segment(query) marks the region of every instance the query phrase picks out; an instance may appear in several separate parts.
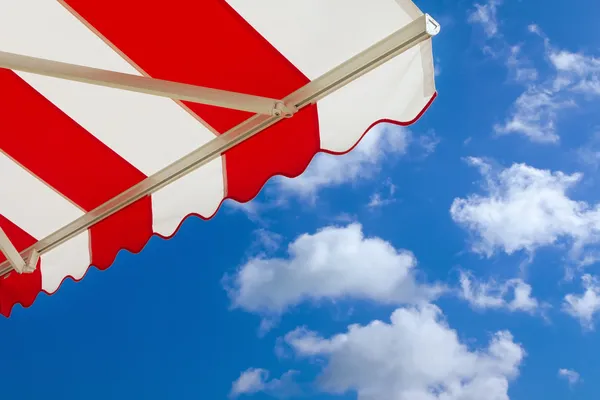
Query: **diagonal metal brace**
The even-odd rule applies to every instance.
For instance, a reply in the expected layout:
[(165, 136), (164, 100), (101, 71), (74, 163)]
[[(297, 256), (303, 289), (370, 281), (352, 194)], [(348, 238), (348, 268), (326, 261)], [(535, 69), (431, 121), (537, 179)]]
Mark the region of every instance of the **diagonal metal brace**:
[(7, 259), (15, 271), (20, 274), (25, 273), (31, 273), (35, 271), (40, 255), (36, 248), (32, 249), (27, 261), (23, 258), (2, 228), (0, 228), (0, 251)]
[(95, 68), (0, 51), (0, 68), (29, 73), (101, 86), (147, 94), (220, 107), (277, 117), (290, 118), (297, 110), (278, 99), (269, 98), (242, 93), (234, 92), (142, 76)]

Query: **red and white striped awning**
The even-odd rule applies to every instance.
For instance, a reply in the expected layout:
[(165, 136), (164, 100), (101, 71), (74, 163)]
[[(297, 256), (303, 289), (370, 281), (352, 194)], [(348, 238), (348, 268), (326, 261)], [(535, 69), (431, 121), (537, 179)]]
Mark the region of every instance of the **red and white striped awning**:
[[(153, 234), (170, 237), (189, 214), (209, 219), (226, 197), (243, 203), (253, 198), (269, 178), (278, 175), (293, 177), (301, 174), (318, 151), (340, 154), (350, 151), (375, 123), (383, 121), (404, 125), (414, 122), (436, 97), (431, 40), (440, 27), (408, 0), (173, 0), (166, 3), (136, 0), (8, 0), (0, 2), (0, 250), (0, 275), (0, 313), (8, 315), (16, 302), (29, 307), (39, 292), (54, 293), (65, 278), (81, 279), (91, 264), (103, 270), (111, 265), (120, 249), (138, 253)], [(293, 116), (277, 114), (277, 107)], [(19, 265), (32, 259), (32, 266)]]

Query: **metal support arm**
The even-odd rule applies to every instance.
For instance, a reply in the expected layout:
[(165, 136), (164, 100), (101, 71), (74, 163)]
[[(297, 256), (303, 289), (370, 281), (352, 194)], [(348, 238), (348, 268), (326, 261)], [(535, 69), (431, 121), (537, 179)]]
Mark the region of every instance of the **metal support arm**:
[(286, 106), (281, 100), (222, 90), (175, 82), (147, 77), (88, 67), (0, 51), (0, 67), (13, 70), (108, 87), (198, 103), (273, 116), (291, 117), (295, 112), (294, 108)]
[[(53, 249), (91, 227), (144, 197), (148, 196), (211, 161), (230, 149), (282, 120), (283, 116), (263, 115), (258, 114), (252, 117), (169, 165), (103, 204), (41, 240), (23, 252), (23, 254), (33, 251), (43, 254)], [(317, 101), (398, 55), (439, 33), (440, 26), (433, 18), (425, 14), (369, 48), (286, 97), (283, 101), (298, 110)], [(7, 261), (0, 264), (0, 276), (10, 272), (12, 263)]]
[(8, 237), (2, 228), (0, 228), (0, 251), (5, 257), (15, 271), (19, 273), (30, 273), (34, 271), (40, 256), (38, 252), (34, 247), (32, 250), (29, 258), (26, 262)]

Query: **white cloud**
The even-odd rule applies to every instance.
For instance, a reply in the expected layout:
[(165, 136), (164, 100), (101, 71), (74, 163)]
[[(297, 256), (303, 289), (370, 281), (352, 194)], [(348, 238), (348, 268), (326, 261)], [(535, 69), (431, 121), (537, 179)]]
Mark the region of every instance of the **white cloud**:
[(513, 74), (513, 79), (518, 82), (526, 82), (533, 81), (537, 80), (538, 76), (538, 71), (530, 65), (528, 60), (522, 56), (521, 46), (517, 45), (512, 45), (514, 46), (509, 46), (508, 55), (507, 59), (506, 64), (509, 69)]
[(567, 50), (554, 48), (539, 26), (533, 24), (528, 27), (530, 32), (544, 39), (544, 46), (546, 59), (554, 71), (540, 83), (528, 83), (538, 78), (538, 72), (519, 58), (520, 46), (511, 46), (511, 51), (506, 65), (514, 72), (516, 80), (526, 83), (525, 90), (514, 102), (509, 116), (505, 122), (494, 127), (496, 132), (502, 134), (514, 133), (524, 135), (532, 141), (540, 143), (555, 143), (559, 142), (559, 136), (556, 132), (556, 126), (562, 111), (575, 107), (578, 103), (582, 94), (588, 97), (595, 97), (600, 95), (600, 59), (583, 53), (575, 53)]
[(500, 38), (495, 38), (491, 43), (483, 45), (482, 50), (483, 53), (493, 59), (502, 61), (508, 69), (509, 75), (509, 79), (517, 83), (524, 84), (530, 84), (538, 80), (540, 74), (528, 57), (523, 54), (521, 44), (517, 45), (511, 44)]
[(582, 97), (588, 99), (600, 96), (600, 58), (589, 54), (554, 48), (550, 40), (537, 24), (530, 24), (527, 28), (529, 32), (542, 39), (546, 61), (553, 70), (548, 74), (542, 74), (522, 52), (523, 44), (512, 44), (506, 41), (500, 33), (497, 15), (498, 9), (502, 2), (497, 0), (489, 0), (484, 4), (476, 4), (475, 9), (469, 14), (468, 21), (482, 26), (487, 37), (482, 49), (485, 54), (505, 63), (511, 79), (524, 85), (524, 90), (515, 100), (505, 121), (494, 126), (495, 134), (518, 134), (524, 136), (533, 142), (549, 144), (559, 142), (560, 138), (557, 132), (557, 123), (565, 111), (578, 105)]
[(380, 164), (387, 156), (405, 154), (411, 138), (410, 132), (404, 127), (380, 124), (367, 133), (355, 149), (349, 153), (341, 156), (320, 153), (313, 160), (305, 172), (297, 178), (291, 179), (279, 176), (276, 180), (276, 185), (284, 195), (295, 195), (313, 202), (317, 193), (321, 188), (336, 186), (373, 176), (380, 169)]
[(600, 58), (582, 53), (576, 53), (566, 50), (554, 48), (539, 26), (532, 24), (528, 26), (529, 32), (543, 39), (545, 58), (552, 69), (551, 73), (542, 75), (529, 59), (522, 52), (523, 44), (512, 44), (506, 41), (499, 32), (496, 14), (500, 2), (492, 0), (483, 5), (478, 5), (469, 17), (469, 21), (483, 26), (488, 38), (482, 49), (484, 53), (493, 58), (504, 62), (513, 81), (524, 85), (524, 90), (515, 100), (509, 111), (508, 117), (501, 123), (495, 124), (494, 128), (495, 134), (520, 134), (533, 142), (549, 144), (559, 142), (560, 138), (557, 132), (557, 123), (566, 110), (576, 107), (583, 93), (588, 98), (600, 95)]
[(253, 232), (256, 238), (255, 245), (268, 252), (272, 252), (276, 250), (280, 247), (283, 237), (277, 233), (267, 230), (263, 228), (259, 228)]
[(451, 206), (450, 213), (453, 220), (468, 230), (474, 237), (472, 251), (490, 256), (499, 249), (509, 254), (522, 250), (532, 253), (539, 247), (555, 244), (560, 239), (566, 239), (572, 243), (572, 257), (578, 256), (585, 245), (596, 242), (600, 239), (600, 207), (571, 199), (566, 192), (581, 180), (582, 175), (578, 173), (570, 175), (557, 171), (542, 170), (523, 164), (514, 164), (510, 167), (497, 172), (487, 163), (477, 158), (469, 158), (470, 164), (478, 167), (485, 180), (484, 194), (470, 194), (465, 198), (455, 198)]
[(242, 203), (229, 199), (224, 202), (225, 207), (226, 207), (230, 210), (243, 212), (250, 220), (255, 221), (259, 221), (260, 219), (259, 215), (260, 213), (261, 204), (255, 199), (245, 203)]
[(377, 192), (376, 192), (369, 198), (369, 202), (366, 207), (373, 208), (379, 208), (390, 204), (395, 202), (395, 198), (383, 198), (381, 193)]
[(553, 49), (548, 43), (547, 48), (547, 55), (551, 63), (557, 71), (557, 76), (555, 79), (555, 87), (566, 88), (573, 91), (595, 96), (600, 95), (600, 59), (592, 56), (581, 53), (575, 53), (565, 50)]
[(498, 0), (490, 0), (484, 4), (475, 4), (475, 8), (468, 14), (468, 21), (471, 23), (480, 25), (488, 37), (494, 37), (498, 35), (499, 30), (497, 16), (497, 7), (502, 3)]
[[(510, 78), (514, 81), (525, 85), (525, 89), (521, 95), (517, 97), (505, 121), (494, 125), (495, 134), (522, 134), (532, 141), (542, 143), (555, 143), (559, 141), (559, 137), (556, 133), (556, 123), (560, 110), (573, 106), (574, 102), (559, 97), (556, 90), (551, 83), (545, 82), (541, 84), (536, 83), (540, 74), (527, 57), (523, 55), (521, 44), (511, 44), (499, 36), (496, 14), (499, 2), (492, 0), (484, 5), (477, 5), (475, 10), (469, 18), (469, 22), (477, 22), (486, 27), (487, 37), (495, 39), (483, 46), (483, 52), (495, 59), (503, 60), (508, 70)], [(535, 24), (528, 27), (530, 32), (541, 34), (541, 30)], [(489, 21), (486, 25), (485, 21)]]
[(241, 394), (250, 394), (255, 393), (261, 391), (265, 388), (265, 383), (268, 378), (269, 372), (263, 369), (257, 368), (250, 368), (242, 373), (238, 379), (233, 383), (231, 391), (231, 396), (237, 396)]
[(536, 34), (541, 35), (541, 30), (537, 24), (529, 24), (527, 28), (529, 32)]
[(388, 179), (384, 182), (384, 190), (388, 193), (383, 193), (383, 191), (375, 192), (377, 193), (372, 194), (367, 205), (367, 207), (372, 209), (377, 208), (394, 203), (396, 200), (394, 197), (397, 187), (390, 181), (392, 180)]
[(269, 371), (259, 368), (249, 368), (241, 374), (239, 378), (232, 384), (232, 388), (230, 392), (230, 397), (233, 398), (246, 394), (254, 394), (260, 392), (264, 392), (274, 397), (284, 398), (296, 392), (297, 388), (293, 380), (293, 376), (298, 372), (291, 370), (284, 373), (280, 379), (273, 379), (269, 380)]
[(577, 371), (561, 368), (558, 372), (558, 376), (567, 380), (569, 384), (569, 385), (573, 385), (579, 382), (580, 380), (580, 375)]
[(563, 310), (570, 315), (578, 319), (584, 328), (590, 330), (594, 329), (594, 317), (597, 312), (600, 311), (600, 283), (597, 279), (586, 273), (582, 278), (582, 283), (585, 290), (583, 294), (569, 294), (564, 297)]
[(248, 311), (278, 315), (290, 307), (304, 301), (345, 298), (347, 297), (372, 300), (390, 304), (411, 303), (430, 299), (440, 293), (441, 288), (422, 285), (416, 282), (415, 271), (417, 260), (411, 252), (401, 249), (397, 249), (388, 242), (376, 237), (365, 237), (360, 224), (355, 223), (344, 227), (329, 226), (312, 234), (303, 234), (288, 246), (288, 256), (284, 258), (271, 258), (259, 257), (253, 258), (243, 265), (233, 277), (226, 277), (225, 283), (234, 307), (238, 307)]
[(461, 297), (467, 301), (473, 308), (480, 309), (506, 309), (510, 311), (521, 311), (529, 313), (535, 312), (540, 306), (539, 301), (531, 296), (532, 292), (531, 286), (520, 279), (512, 279), (502, 283), (498, 283), (492, 280), (485, 282), (476, 280), (471, 274), (461, 271), (460, 279), (461, 289)]
[(554, 68), (556, 74), (552, 81), (552, 86), (554, 90), (568, 93), (576, 93), (594, 97), (600, 96), (600, 58), (580, 52), (574, 52), (564, 49), (559, 49), (552, 46), (550, 40), (538, 29), (537, 34), (544, 39), (547, 59)]
[(440, 144), (441, 140), (434, 131), (428, 132), (430, 133), (420, 135), (416, 140), (416, 144), (423, 152), (423, 157), (426, 157), (434, 153), (438, 145)]
[(541, 143), (555, 143), (559, 141), (559, 137), (556, 131), (556, 123), (559, 111), (574, 106), (573, 102), (569, 100), (562, 100), (557, 96), (555, 91), (542, 87), (538, 87), (531, 85), (516, 99), (512, 107), (509, 118), (502, 124), (498, 124), (494, 126), (495, 132), (501, 134), (517, 133), (528, 137), (531, 141)]
[(596, 73), (600, 71), (600, 60), (593, 57), (587, 56), (581, 53), (574, 53), (564, 50), (557, 51), (551, 49), (549, 55), (551, 62), (558, 71), (573, 73), (582, 76), (592, 73)]
[(286, 335), (285, 340), (299, 357), (323, 357), (326, 362), (323, 373), (318, 379), (320, 390), (331, 393), (357, 392), (359, 400), (397, 399), (440, 400), (508, 400), (509, 381), (517, 376), (521, 362), (525, 355), (523, 348), (513, 341), (512, 335), (508, 331), (497, 332), (486, 348), (471, 350), (459, 340), (457, 333), (446, 324), (440, 309), (429, 303), (420, 307), (400, 308), (393, 312), (390, 323), (376, 320), (365, 326), (351, 325), (346, 333), (337, 334), (330, 338), (324, 338), (313, 332), (300, 328)]

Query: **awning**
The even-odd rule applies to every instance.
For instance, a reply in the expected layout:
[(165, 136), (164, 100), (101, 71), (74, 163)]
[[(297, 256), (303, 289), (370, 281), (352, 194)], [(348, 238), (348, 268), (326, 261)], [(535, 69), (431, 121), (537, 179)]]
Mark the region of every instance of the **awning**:
[(243, 203), (252, 199), (273, 175), (296, 176), (302, 173), (318, 151), (341, 155), (351, 150), (371, 127), (382, 121), (406, 126), (416, 121), (436, 97), (431, 37), (438, 33), (439, 25), (409, 0), (173, 0), (166, 3), (135, 0), (22, 0), (0, 2), (0, 250), (0, 308), (0, 313), (8, 315), (16, 302), (29, 307), (39, 292), (54, 293), (65, 278), (80, 280), (91, 265), (106, 270), (121, 249), (139, 253), (152, 235), (171, 237), (188, 215), (211, 218), (226, 197)]

